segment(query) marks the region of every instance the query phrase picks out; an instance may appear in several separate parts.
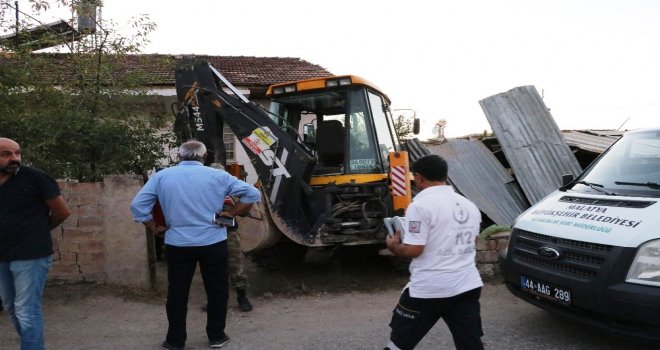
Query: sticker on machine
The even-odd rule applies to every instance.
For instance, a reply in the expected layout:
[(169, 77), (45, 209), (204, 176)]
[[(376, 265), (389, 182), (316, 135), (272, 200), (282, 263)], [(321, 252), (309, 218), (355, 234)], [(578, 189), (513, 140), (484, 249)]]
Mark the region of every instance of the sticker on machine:
[(255, 129), (250, 137), (254, 136), (260, 140), (269, 147), (273, 145), (276, 141), (277, 143), (278, 138), (272, 134), (271, 130), (267, 127), (261, 127), (256, 129)]
[(255, 154), (258, 155), (262, 153), (263, 151), (262, 147), (266, 145), (261, 145), (261, 140), (257, 138), (252, 138), (253, 134), (249, 136), (242, 139), (241, 142)]
[(254, 130), (250, 135), (246, 137), (241, 140), (244, 145), (257, 155), (261, 154), (265, 149), (269, 149), (278, 139), (272, 134), (271, 130), (267, 127), (261, 127)]

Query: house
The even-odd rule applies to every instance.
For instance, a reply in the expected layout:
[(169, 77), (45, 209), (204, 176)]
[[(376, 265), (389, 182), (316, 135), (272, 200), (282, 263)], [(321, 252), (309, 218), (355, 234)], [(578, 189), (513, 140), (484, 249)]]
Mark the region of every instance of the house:
[[(221, 56), (208, 56), (202, 55), (198, 57), (206, 60), (212, 65), (243, 94), (249, 99), (265, 108), (269, 108), (269, 102), (265, 95), (268, 87), (273, 84), (332, 75), (327, 69), (299, 58), (281, 57)], [(150, 72), (143, 89), (150, 94), (160, 96), (157, 103), (161, 105), (163, 114), (170, 114), (170, 105), (176, 101), (176, 93), (174, 75), (174, 66), (187, 55), (142, 54), (121, 56), (118, 65), (118, 69), (112, 73), (113, 78), (119, 79), (138, 72)], [(66, 53), (38, 53), (39, 57), (45, 61), (44, 69), (36, 69), (32, 72), (36, 79), (50, 81), (56, 86), (65, 79), (70, 79), (74, 76), (72, 68), (71, 55)], [(229, 128), (225, 126), (225, 140), (228, 162), (244, 164), (248, 173), (248, 182), (255, 182), (257, 178), (251, 167), (249, 159)], [(10, 54), (0, 55), (0, 64), (13, 64), (17, 63)], [(52, 67), (59, 67), (55, 71)]]

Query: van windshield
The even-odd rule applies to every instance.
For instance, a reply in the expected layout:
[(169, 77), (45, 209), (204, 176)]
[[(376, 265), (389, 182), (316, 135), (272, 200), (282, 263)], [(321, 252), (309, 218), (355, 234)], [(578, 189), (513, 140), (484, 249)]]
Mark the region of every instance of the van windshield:
[(625, 135), (601, 156), (595, 163), (591, 165), (579, 179), (573, 189), (577, 191), (594, 192), (594, 185), (616, 195), (637, 196), (652, 196), (656, 197), (660, 195), (660, 130), (636, 132)]

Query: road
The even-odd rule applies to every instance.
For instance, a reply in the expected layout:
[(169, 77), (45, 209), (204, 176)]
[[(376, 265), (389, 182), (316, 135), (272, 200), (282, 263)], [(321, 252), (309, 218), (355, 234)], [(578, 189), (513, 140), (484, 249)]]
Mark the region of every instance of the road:
[[(252, 299), (255, 309), (249, 313), (242, 313), (238, 310), (233, 293), (231, 298), (227, 332), (232, 339), (225, 349), (382, 349), (389, 333), (388, 324), (392, 310), (405, 279), (379, 264), (373, 265), (362, 263), (347, 265), (311, 263), (295, 271), (281, 272), (261, 271), (252, 265)], [(49, 285), (46, 290), (45, 311), (47, 348), (51, 350), (94, 349), (158, 349), (167, 326), (162, 289), (154, 292), (138, 291), (93, 284)], [(651, 347), (612, 337), (559, 317), (554, 316), (513, 297), (501, 283), (491, 282), (484, 287), (481, 300), (485, 348), (490, 349), (528, 349), (532, 350), (555, 349), (651, 349)], [(205, 296), (198, 276), (194, 282), (189, 305), (187, 349), (208, 349), (204, 330), (205, 314), (201, 309)], [(419, 345), (417, 349), (453, 349), (453, 342), (445, 325), (440, 321)], [(0, 349), (18, 349), (18, 340), (4, 312), (0, 317)]]

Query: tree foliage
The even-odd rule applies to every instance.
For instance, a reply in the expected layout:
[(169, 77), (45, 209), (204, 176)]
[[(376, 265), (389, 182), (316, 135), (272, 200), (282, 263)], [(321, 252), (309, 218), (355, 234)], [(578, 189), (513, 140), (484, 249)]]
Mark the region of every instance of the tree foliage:
[[(172, 142), (172, 133), (159, 131), (166, 125), (167, 120), (165, 104), (143, 89), (149, 82), (150, 73), (128, 65), (140, 57), (135, 55), (147, 41), (147, 36), (156, 26), (143, 16), (133, 22), (134, 33), (119, 35), (114, 29), (114, 22), (97, 22), (97, 31), (74, 43), (64, 43), (55, 35), (49, 37), (53, 45), (62, 43), (56, 53), (35, 53), (25, 47), (7, 47), (7, 42), (0, 52), (0, 136), (12, 138), (21, 144), (24, 162), (46, 170), (55, 177), (87, 181), (101, 181), (104, 175), (130, 173), (141, 174), (161, 164), (165, 160), (164, 147)], [(7, 17), (6, 5), (0, 13), (0, 29), (6, 32), (15, 30)], [(45, 0), (33, 0), (34, 11), (48, 11), (50, 4)], [(68, 0), (57, 0), (59, 5), (78, 6), (81, 0), (72, 5)], [(19, 31), (35, 24), (27, 20), (20, 24)]]
[(394, 125), (395, 131), (397, 135), (400, 140), (407, 139), (411, 138), (414, 134), (413, 130), (414, 128), (414, 117), (406, 117), (403, 113), (394, 118)]

